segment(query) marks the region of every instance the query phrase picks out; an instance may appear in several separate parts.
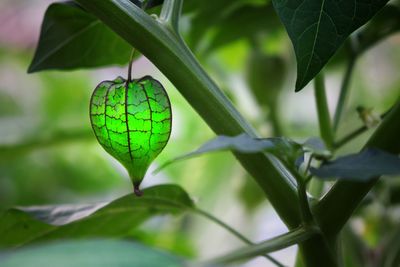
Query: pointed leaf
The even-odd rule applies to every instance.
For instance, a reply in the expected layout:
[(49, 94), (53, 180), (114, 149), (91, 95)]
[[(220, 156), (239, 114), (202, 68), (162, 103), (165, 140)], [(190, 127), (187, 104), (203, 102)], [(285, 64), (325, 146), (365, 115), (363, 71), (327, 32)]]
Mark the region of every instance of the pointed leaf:
[(166, 162), (153, 172), (157, 172), (171, 164), (177, 161), (188, 159), (207, 153), (219, 151), (225, 151), (229, 150), (247, 154), (253, 153), (268, 152), (273, 154), (277, 157), (287, 162), (294, 163), (301, 151), (301, 146), (289, 139), (283, 137), (275, 138), (254, 138), (244, 133), (233, 137), (221, 135), (202, 145), (199, 149)]
[(162, 214), (178, 214), (192, 208), (193, 203), (187, 194), (181, 187), (174, 185), (160, 185), (144, 189), (142, 197), (137, 197), (132, 194), (127, 195), (111, 202), (104, 206), (104, 203), (100, 204), (77, 206), (54, 206), (18, 209), (10, 209), (0, 216), (0, 247), (15, 247), (38, 241), (65, 238), (100, 237), (123, 237), (132, 229), (136, 227), (149, 218)]
[(86, 68), (117, 64), (121, 65), (126, 64), (129, 60), (132, 47), (124, 40), (116, 34), (95, 17), (85, 11), (77, 5), (72, 2), (52, 3), (46, 11), (43, 22), (38, 45), (33, 59), (28, 70), (29, 73), (47, 69), (67, 69)]
[(41, 266), (70, 267), (97, 267), (120, 266), (176, 267), (181, 267), (185, 266), (182, 260), (164, 252), (128, 241), (108, 240), (82, 240), (80, 241), (72, 241), (56, 242), (45, 244), (38, 246), (29, 247), (0, 254), (0, 266), (5, 267), (18, 267), (23, 266), (28, 267)]
[(383, 175), (400, 175), (400, 159), (397, 155), (391, 154), (375, 148), (368, 148), (356, 154), (348, 155), (326, 163), (319, 168), (311, 168), (311, 173), (321, 178), (334, 178), (361, 181), (367, 181), (375, 177)]
[(297, 62), (297, 72), (296, 91), (300, 90), (311, 80), (316, 76), (350, 34), (371, 19), (389, 0), (373, 0), (369, 1), (361, 0), (347, 1), (325, 0), (273, 0), (273, 4), (291, 39), (295, 51)]

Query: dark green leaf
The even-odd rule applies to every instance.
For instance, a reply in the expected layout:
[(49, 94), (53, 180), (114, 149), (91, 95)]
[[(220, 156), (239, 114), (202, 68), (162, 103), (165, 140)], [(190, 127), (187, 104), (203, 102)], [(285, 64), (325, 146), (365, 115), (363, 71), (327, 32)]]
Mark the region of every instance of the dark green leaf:
[(178, 214), (193, 207), (193, 203), (187, 194), (181, 187), (174, 185), (160, 185), (145, 189), (143, 197), (135, 197), (132, 193), (111, 202), (107, 205), (101, 204), (78, 206), (52, 206), (46, 207), (15, 209), (9, 210), (0, 216), (0, 247), (15, 247), (38, 241), (65, 238), (102, 237), (122, 237), (134, 228), (152, 216), (163, 214)]
[(350, 34), (371, 19), (389, 0), (375, 0), (367, 1), (363, 0), (347, 1), (323, 0), (273, 0), (274, 7), (285, 27), (292, 41), (297, 60), (297, 72), (296, 91), (300, 90), (311, 80), (316, 76)]
[(34, 57), (28, 70), (29, 73), (47, 69), (65, 69), (88, 68), (116, 64), (126, 64), (129, 60), (132, 47), (124, 40), (116, 34), (95, 17), (71, 2), (65, 2), (61, 3), (54, 3), (49, 6), (45, 14), (42, 26), (38, 45)]
[(154, 171), (157, 172), (169, 165), (177, 161), (188, 159), (207, 153), (218, 151), (225, 151), (230, 150), (246, 154), (251, 153), (269, 152), (286, 162), (294, 163), (298, 156), (301, 150), (301, 146), (294, 142), (284, 137), (276, 138), (255, 138), (251, 137), (247, 134), (245, 133), (232, 137), (222, 135), (202, 145), (199, 149), (166, 162)]
[(400, 7), (392, 5), (387, 5), (371, 20), (361, 32), (357, 35), (359, 44), (359, 52), (363, 52), (377, 43), (381, 41), (392, 34), (400, 31)]
[(3, 253), (0, 257), (0, 265), (3, 267), (37, 267), (41, 266), (64, 267), (106, 267), (115, 266), (126, 267), (130, 266), (165, 267), (184, 267), (183, 260), (163, 252), (128, 241), (110, 240), (82, 240), (80, 241), (72, 241), (56, 242)]
[(375, 177), (382, 175), (400, 175), (400, 158), (396, 155), (385, 152), (384, 151), (372, 148), (368, 148), (356, 154), (348, 155), (326, 163), (319, 168), (311, 168), (311, 173), (321, 178), (334, 178), (361, 181), (367, 181)]

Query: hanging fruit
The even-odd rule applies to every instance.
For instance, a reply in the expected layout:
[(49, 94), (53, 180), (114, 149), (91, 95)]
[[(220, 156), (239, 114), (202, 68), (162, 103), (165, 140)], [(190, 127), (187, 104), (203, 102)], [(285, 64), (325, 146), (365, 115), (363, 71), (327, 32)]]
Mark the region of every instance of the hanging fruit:
[(104, 81), (99, 84), (94, 91), (90, 103), (90, 112), (91, 124), (97, 139), (104, 149), (121, 163), (128, 171), (134, 187), (134, 193), (140, 197), (141, 193), (139, 186), (145, 175), (148, 168), (151, 163), (165, 147), (170, 137), (172, 120), (171, 107), (168, 95), (160, 82), (150, 76), (146, 76), (139, 79), (130, 80), (130, 67), (127, 81), (120, 77), (112, 81)]

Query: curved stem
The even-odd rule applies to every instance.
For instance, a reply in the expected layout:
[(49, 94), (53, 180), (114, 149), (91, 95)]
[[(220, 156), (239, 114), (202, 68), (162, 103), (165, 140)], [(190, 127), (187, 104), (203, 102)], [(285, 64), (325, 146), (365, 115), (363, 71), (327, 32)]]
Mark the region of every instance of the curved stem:
[[(198, 208), (194, 208), (193, 211), (198, 214), (212, 221), (220, 226), (235, 236), (240, 240), (249, 245), (254, 245), (254, 243), (248, 239), (243, 235), (235, 229), (225, 223), (216, 217), (209, 213), (205, 211)], [(283, 267), (285, 266), (271, 256), (267, 254), (263, 256), (273, 262), (276, 266)]]

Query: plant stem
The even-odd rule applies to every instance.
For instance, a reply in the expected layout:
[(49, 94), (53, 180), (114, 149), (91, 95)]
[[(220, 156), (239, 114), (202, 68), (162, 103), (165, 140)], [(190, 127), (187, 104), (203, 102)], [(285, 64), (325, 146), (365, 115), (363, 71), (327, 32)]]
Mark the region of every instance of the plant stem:
[(310, 209), (307, 193), (306, 188), (306, 184), (303, 178), (298, 172), (296, 169), (288, 167), (292, 173), (292, 175), (296, 178), (297, 184), (297, 190), (299, 198), (300, 213), (301, 215), (302, 220), (302, 224), (305, 225), (313, 224), (314, 220), (313, 221), (313, 216)]
[(132, 67), (134, 59), (135, 48), (132, 48), (131, 55), (130, 54), (130, 59), (128, 67), (128, 71), (127, 80), (126, 84), (129, 84), (132, 80)]
[(165, 0), (163, 4), (162, 9), (160, 15), (160, 20), (176, 34), (179, 35), (179, 20), (182, 8), (182, 0)]
[[(198, 214), (212, 221), (218, 225), (225, 229), (240, 240), (249, 245), (254, 245), (254, 243), (248, 239), (243, 235), (233, 228), (222, 221), (218, 219), (218, 218), (207, 212), (198, 208), (193, 208), (193, 212)], [(275, 265), (280, 267), (284, 267), (284, 265), (277, 260), (275, 259), (271, 256), (267, 254), (266, 255), (262, 255), (265, 257), (275, 264)]]
[[(337, 149), (343, 146), (355, 138), (369, 129), (366, 125), (364, 125), (350, 133), (338, 141), (334, 143), (334, 149)], [(380, 116), (381, 119), (384, 119), (387, 114), (388, 114), (390, 110)]]
[(297, 244), (303, 242), (318, 233), (318, 229), (314, 227), (300, 227), (289, 232), (284, 234), (254, 245), (242, 248), (234, 251), (228, 254), (214, 259), (207, 262), (211, 265), (216, 264), (216, 265), (220, 264), (222, 265), (230, 263), (236, 261), (243, 260), (275, 251)]
[(356, 57), (352, 55), (351, 55), (347, 64), (347, 65), (344, 77), (342, 83), (339, 97), (334, 116), (333, 125), (333, 131), (336, 132), (338, 128), (341, 117), (349, 92), (349, 86), (356, 61)]
[(322, 192), (323, 194), (324, 185), (324, 181), (323, 181), (320, 179), (311, 179), (310, 184), (309, 182), (308, 192), (314, 197), (318, 199), (319, 197), (320, 199)]
[(319, 73), (314, 79), (314, 90), (318, 116), (320, 132), (321, 137), (324, 141), (326, 145), (329, 149), (332, 149), (334, 141), (333, 133), (331, 123), (329, 111), (327, 102), (325, 88), (323, 73)]

